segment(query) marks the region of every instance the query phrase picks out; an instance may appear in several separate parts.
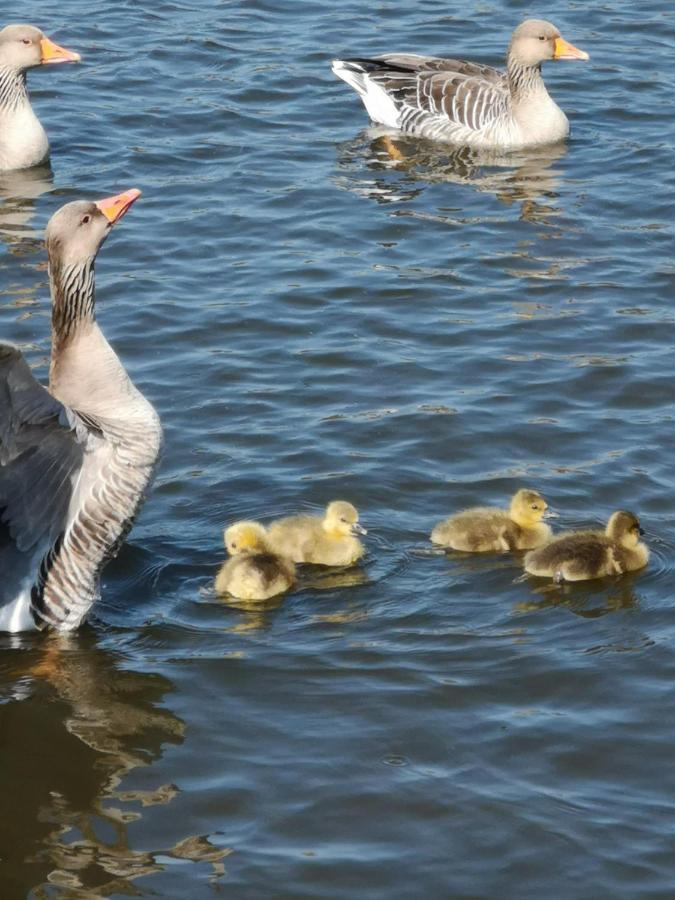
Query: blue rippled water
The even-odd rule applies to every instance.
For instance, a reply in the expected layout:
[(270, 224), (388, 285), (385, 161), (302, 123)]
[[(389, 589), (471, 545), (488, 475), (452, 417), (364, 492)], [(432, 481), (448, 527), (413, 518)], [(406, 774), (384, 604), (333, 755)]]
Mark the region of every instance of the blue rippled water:
[[(0, 325), (2, 338), (18, 342), (43, 379), (49, 352), (49, 299), (42, 236), (48, 217), (64, 202), (139, 186), (144, 195), (106, 243), (97, 263), (98, 319), (135, 380), (160, 411), (167, 441), (157, 483), (125, 548), (104, 574), (104, 598), (86, 629), (62, 642), (39, 636), (0, 636), (0, 890), (3, 898), (166, 897), (410, 898), (666, 898), (675, 878), (675, 778), (673, 770), (675, 482), (672, 472), (674, 346), (672, 9), (660, 3), (562, 1), (550, 9), (495, 0), (468, 3), (334, 0), (234, 0), (169, 3), (27, 0), (4, 9), (5, 21), (30, 21), (84, 56), (82, 64), (29, 74), (32, 97), (52, 141), (52, 169), (0, 178)], [(546, 83), (573, 123), (566, 146), (484, 159), (370, 128), (358, 98), (329, 72), (333, 55), (412, 50), (500, 63), (512, 28), (529, 14), (549, 17), (591, 60), (547, 66)], [(521, 579), (517, 557), (426, 553), (431, 525), (462, 505), (503, 503), (522, 484), (537, 488), (561, 514), (560, 526), (600, 525), (617, 506), (638, 511), (654, 555), (647, 571), (621, 579), (560, 588)], [(336, 496), (354, 501), (369, 532), (366, 564), (350, 573), (304, 572), (298, 591), (265, 606), (229, 605), (212, 594), (225, 524), (241, 516), (269, 518), (300, 509), (318, 510)]]

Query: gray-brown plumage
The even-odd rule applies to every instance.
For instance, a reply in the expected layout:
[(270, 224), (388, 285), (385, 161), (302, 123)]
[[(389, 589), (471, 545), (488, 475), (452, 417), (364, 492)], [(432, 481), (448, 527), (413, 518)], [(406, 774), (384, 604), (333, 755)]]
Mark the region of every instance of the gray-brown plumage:
[(372, 120), (381, 124), (420, 136), (470, 147), (510, 150), (558, 141), (566, 137), (569, 131), (568, 119), (549, 95), (541, 76), (541, 64), (548, 60), (571, 59), (588, 59), (588, 54), (565, 41), (556, 27), (549, 22), (534, 19), (525, 21), (514, 30), (507, 54), (507, 68), (505, 74), (489, 66), (456, 59), (449, 59), (409, 54), (388, 54), (370, 59), (356, 58), (333, 61), (333, 72), (358, 92)]
[(572, 531), (560, 534), (541, 547), (526, 554), (524, 561), (525, 570), (530, 574), (543, 577), (551, 577), (558, 581), (579, 581), (626, 573), (643, 568), (649, 560), (649, 549), (639, 539), (642, 532), (638, 518), (632, 513), (625, 511), (616, 511), (610, 516), (605, 531), (593, 530)]
[(547, 510), (547, 503), (538, 492), (521, 488), (512, 498), (509, 509), (482, 507), (466, 509), (437, 524), (431, 534), (431, 542), (455, 550), (470, 552), (502, 552), (529, 549), (539, 546), (551, 537), (551, 529), (541, 521)]
[(52, 302), (52, 352), (48, 390), (36, 381), (19, 349), (0, 341), (0, 631), (16, 631), (49, 627), (65, 631), (78, 627), (100, 595), (100, 571), (126, 537), (152, 478), (161, 443), (161, 427), (155, 410), (133, 384), (95, 320), (94, 260), (110, 230), (141, 194), (133, 190), (95, 203), (78, 201), (65, 205), (51, 217), (46, 234)]
[(26, 85), (26, 73), (29, 68), (80, 60), (80, 55), (55, 44), (38, 29), (30, 25), (19, 24), (7, 26), (0, 31), (0, 172), (28, 168), (44, 162), (48, 158), (49, 144), (45, 131), (32, 109)]
[(291, 560), (275, 553), (270, 548), (265, 529), (259, 522), (241, 521), (229, 526), (224, 533), (224, 541), (230, 557), (222, 566), (216, 578), (215, 588), (218, 593), (227, 594), (241, 600), (266, 600), (288, 590), (295, 582), (295, 566)]

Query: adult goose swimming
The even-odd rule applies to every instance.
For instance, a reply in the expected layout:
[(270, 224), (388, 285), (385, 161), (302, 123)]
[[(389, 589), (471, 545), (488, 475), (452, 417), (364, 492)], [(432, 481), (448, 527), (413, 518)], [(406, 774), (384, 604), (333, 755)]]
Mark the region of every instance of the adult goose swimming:
[(507, 53), (505, 74), (487, 65), (458, 60), (407, 54), (388, 54), (370, 59), (357, 58), (333, 61), (333, 72), (359, 92), (372, 121), (422, 137), (450, 142), (457, 145), (498, 150), (512, 150), (564, 140), (569, 132), (569, 120), (548, 93), (541, 74), (541, 63), (550, 60), (588, 60), (590, 55), (562, 39), (558, 29), (549, 22), (531, 19), (524, 22), (514, 30)]
[(26, 73), (28, 69), (42, 65), (49, 65), (80, 60), (80, 55), (55, 44), (38, 29), (30, 25), (17, 24), (7, 26), (0, 31), (0, 171), (29, 168), (45, 161), (49, 154), (49, 142), (43, 127), (32, 109), (26, 85)]
[(94, 264), (98, 251), (113, 226), (141, 193), (134, 189), (98, 202), (70, 202), (57, 211), (48, 223), (46, 235), (52, 302), (52, 349), (48, 390), (36, 381), (17, 346), (0, 341), (0, 630), (13, 632), (48, 627), (63, 631), (77, 628), (100, 595), (99, 577), (104, 564), (115, 554), (128, 532), (152, 477), (161, 444), (161, 427), (156, 412), (134, 385), (95, 321)]

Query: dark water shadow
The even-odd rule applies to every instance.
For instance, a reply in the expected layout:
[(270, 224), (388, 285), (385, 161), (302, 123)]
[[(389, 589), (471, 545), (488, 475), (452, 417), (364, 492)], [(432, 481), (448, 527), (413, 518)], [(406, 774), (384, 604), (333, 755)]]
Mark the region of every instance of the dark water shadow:
[(637, 572), (619, 576), (609, 577), (581, 582), (557, 584), (549, 580), (526, 575), (517, 580), (529, 586), (534, 597), (516, 604), (514, 610), (518, 612), (533, 612), (563, 607), (575, 615), (586, 619), (596, 619), (611, 613), (637, 609), (641, 603), (634, 587), (641, 573)]
[(505, 154), (444, 146), (436, 143), (395, 133), (378, 133), (376, 129), (371, 129), (338, 146), (339, 186), (380, 203), (408, 201), (421, 194), (426, 185), (447, 183), (470, 187), (476, 191), (490, 193), (506, 205), (520, 204), (520, 217), (529, 221), (544, 222), (558, 214), (558, 190), (562, 175), (554, 166), (568, 151), (567, 145), (562, 143)]
[(137, 895), (136, 878), (165, 869), (160, 856), (211, 861), (215, 866), (227, 852), (214, 847), (202, 836), (190, 836), (171, 848), (148, 852), (132, 849), (129, 826), (143, 817), (142, 808), (169, 804), (179, 791), (174, 785), (164, 784), (151, 791), (120, 791), (121, 780), (134, 768), (151, 765), (162, 756), (165, 745), (183, 743), (185, 726), (181, 719), (160, 705), (174, 687), (163, 675), (124, 669), (125, 658), (100, 647), (93, 632), (87, 629), (74, 637), (30, 637), (3, 635), (0, 639), (0, 854), (0, 880), (3, 898), (52, 896), (51, 890), (58, 886), (66, 892), (58, 896), (108, 896), (113, 893)]
[(37, 244), (40, 248), (42, 244), (42, 230), (33, 228), (31, 223), (36, 211), (36, 198), (52, 190), (54, 185), (54, 178), (50, 164), (19, 171), (0, 173), (0, 241), (9, 246), (11, 252), (16, 255), (21, 255), (34, 252)]

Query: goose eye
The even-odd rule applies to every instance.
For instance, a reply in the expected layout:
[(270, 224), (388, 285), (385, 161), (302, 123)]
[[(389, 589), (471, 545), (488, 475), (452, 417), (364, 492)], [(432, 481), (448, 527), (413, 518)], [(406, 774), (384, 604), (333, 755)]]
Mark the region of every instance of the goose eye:
[(25, 38), (21, 40), (24, 45), (29, 45), (31, 44), (31, 40), (27, 38)]
[(547, 39), (545, 35), (540, 35), (539, 38), (540, 41), (546, 41)]
[(81, 220), (81, 225), (87, 224), (91, 221), (91, 217), (89, 214), (85, 214)]

